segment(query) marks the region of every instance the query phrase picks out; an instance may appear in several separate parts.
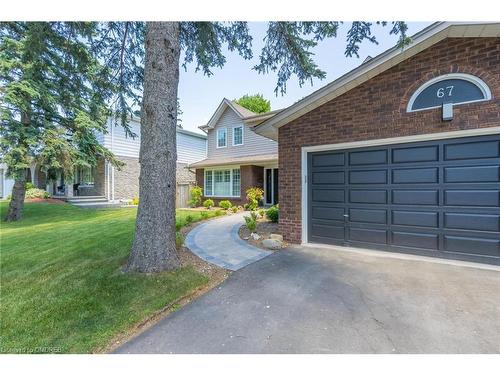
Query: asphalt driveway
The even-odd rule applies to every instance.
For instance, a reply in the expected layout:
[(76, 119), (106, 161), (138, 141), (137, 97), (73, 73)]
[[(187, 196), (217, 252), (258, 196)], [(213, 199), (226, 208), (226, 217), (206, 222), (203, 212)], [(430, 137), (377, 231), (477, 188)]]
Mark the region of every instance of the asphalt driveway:
[(234, 273), (222, 285), (169, 316), (118, 349), (117, 353), (500, 353), (500, 271), (471, 268), (429, 262), (381, 257), (325, 249), (295, 248), (275, 253)]

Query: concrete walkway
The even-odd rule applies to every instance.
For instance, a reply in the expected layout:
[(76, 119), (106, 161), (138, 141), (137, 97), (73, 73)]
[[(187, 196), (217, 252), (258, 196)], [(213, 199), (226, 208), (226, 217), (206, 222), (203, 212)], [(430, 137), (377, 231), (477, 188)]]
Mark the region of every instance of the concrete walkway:
[(229, 270), (235, 271), (261, 259), (271, 254), (273, 252), (263, 250), (250, 245), (239, 237), (238, 230), (244, 223), (244, 213), (238, 213), (211, 220), (196, 227), (189, 232), (185, 240), (185, 245), (196, 255), (208, 262)]

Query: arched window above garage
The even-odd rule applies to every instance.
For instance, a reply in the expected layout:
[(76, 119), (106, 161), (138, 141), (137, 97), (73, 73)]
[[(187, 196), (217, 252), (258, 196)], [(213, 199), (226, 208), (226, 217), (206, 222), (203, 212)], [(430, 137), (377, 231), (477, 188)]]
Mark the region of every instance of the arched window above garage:
[(472, 75), (459, 73), (453, 73), (440, 76), (432, 79), (425, 83), (417, 89), (410, 99), (407, 109), (408, 112), (412, 112), (441, 107), (445, 104), (452, 104), (453, 106), (461, 104), (483, 101), (491, 99), (491, 91), (484, 81), (477, 77)]

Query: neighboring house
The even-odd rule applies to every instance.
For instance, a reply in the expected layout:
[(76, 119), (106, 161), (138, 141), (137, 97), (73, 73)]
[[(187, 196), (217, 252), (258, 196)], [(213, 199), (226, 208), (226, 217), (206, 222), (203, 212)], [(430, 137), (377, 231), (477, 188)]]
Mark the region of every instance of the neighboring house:
[(4, 164), (0, 164), (0, 199), (4, 199), (11, 194), (14, 183), (14, 180), (8, 177), (7, 176), (7, 166)]
[[(34, 181), (35, 185), (45, 188), (54, 196), (71, 197), (76, 193), (80, 196), (101, 196), (111, 201), (127, 200), (139, 196), (139, 177), (140, 121), (137, 117), (130, 121), (131, 131), (136, 134), (135, 138), (127, 137), (122, 126), (114, 124), (111, 119), (108, 123), (108, 133), (99, 135), (98, 140), (120, 160), (126, 164), (119, 170), (104, 160), (100, 160), (96, 166), (91, 168), (78, 168), (72, 181), (66, 181), (62, 173), (58, 173), (56, 180), (46, 184), (46, 178), (39, 168), (33, 168), (30, 174), (34, 179), (29, 178), (28, 180)], [(177, 176), (178, 194), (182, 195), (181, 205), (186, 206), (188, 186), (195, 183), (195, 174), (187, 168), (188, 164), (206, 158), (206, 135), (177, 128)], [(73, 191), (74, 184), (78, 184), (78, 190)]]
[(258, 125), (254, 131), (279, 142), (279, 169), (280, 229), (286, 241), (293, 243), (329, 244), (378, 249), (500, 264), (500, 23), (459, 23), (437, 22), (412, 37), (412, 43), (403, 49), (394, 47), (365, 63)]
[(278, 203), (278, 146), (275, 141), (259, 135), (252, 130), (253, 126), (274, 115), (277, 111), (270, 112), (258, 115), (227, 99), (223, 99), (208, 123), (199, 128), (207, 133), (207, 158), (189, 165), (189, 167), (196, 170), (196, 183), (203, 188), (205, 198), (211, 198), (218, 202), (225, 199), (229, 200), (234, 204), (243, 205), (246, 201), (245, 191), (251, 187), (259, 187), (264, 189), (265, 195), (264, 202), (269, 205)]

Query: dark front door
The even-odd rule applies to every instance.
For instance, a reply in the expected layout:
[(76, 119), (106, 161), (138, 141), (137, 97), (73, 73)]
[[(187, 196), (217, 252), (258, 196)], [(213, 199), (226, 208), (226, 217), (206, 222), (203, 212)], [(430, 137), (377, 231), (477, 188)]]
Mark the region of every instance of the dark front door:
[(449, 258), (478, 260), (490, 263), (500, 263), (500, 135), (464, 138), (327, 152), (310, 153), (308, 159), (308, 242), (335, 244), (423, 254)]

